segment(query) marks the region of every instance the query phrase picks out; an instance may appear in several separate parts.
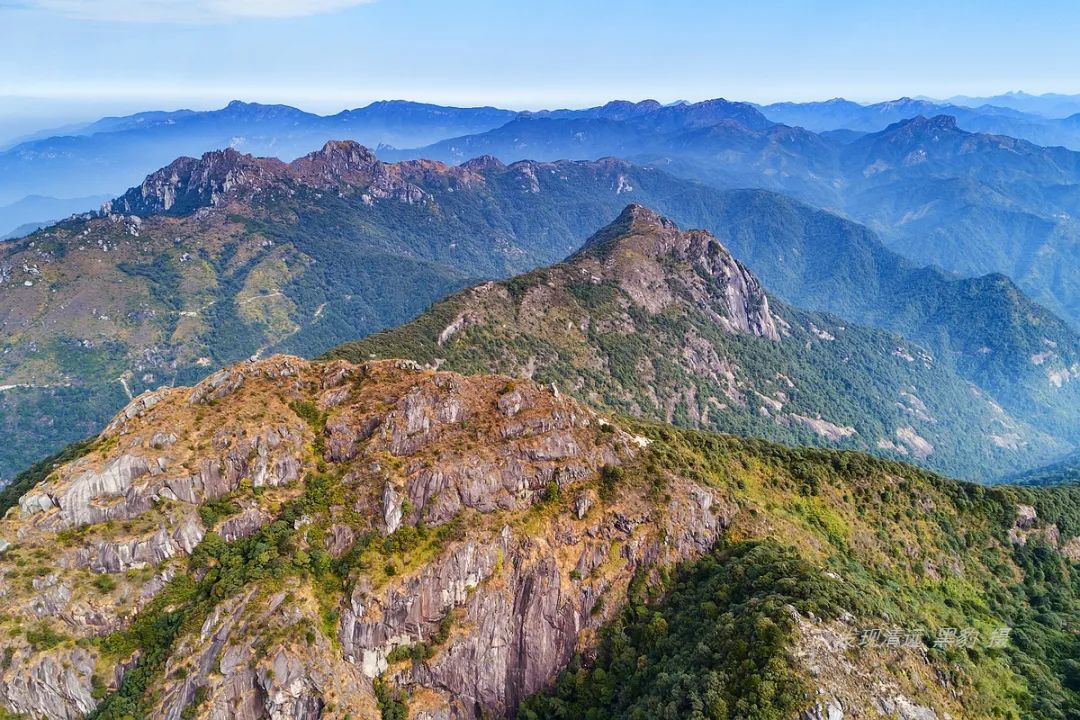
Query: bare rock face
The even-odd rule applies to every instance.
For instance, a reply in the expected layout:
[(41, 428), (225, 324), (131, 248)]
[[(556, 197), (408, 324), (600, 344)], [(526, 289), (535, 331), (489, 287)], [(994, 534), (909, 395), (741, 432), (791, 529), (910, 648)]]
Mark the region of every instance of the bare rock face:
[(183, 157), (148, 176), (142, 184), (103, 206), (103, 213), (142, 216), (159, 214), (188, 215), (197, 209), (249, 202), (259, 194), (291, 194), (301, 187), (346, 194), (360, 194), (365, 203), (388, 199), (410, 205), (423, 202), (431, 198), (421, 185), (436, 178), (453, 186), (466, 187), (483, 182), (482, 167), (472, 166), (452, 167), (430, 161), (414, 161), (389, 164), (380, 162), (371, 150), (354, 141), (328, 141), (322, 148), (289, 163), (273, 158), (253, 157), (230, 148), (208, 152), (198, 158)]
[[(173, 439), (163, 443), (162, 432), (134, 435), (131, 427), (158, 412), (164, 412), (181, 403), (186, 394), (188, 403), (196, 405), (226, 397), (244, 385), (245, 372), (258, 374), (262, 379), (281, 380), (297, 372), (293, 360), (286, 358), (260, 366), (215, 374), (191, 391), (175, 390), (159, 396), (149, 407), (144, 396), (119, 414), (102, 436), (103, 441), (114, 442), (122, 450), (104, 459), (91, 455), (59, 469), (54, 476), (19, 499), (19, 509), (30, 525), (51, 532), (115, 521), (128, 521), (147, 514), (164, 501), (194, 506), (236, 490), (245, 478), (255, 487), (278, 487), (299, 481), (303, 451), (311, 431), (294, 415), (285, 422), (271, 423), (259, 427), (230, 429), (212, 436), (209, 447), (196, 453)], [(189, 551), (201, 538), (201, 532), (187, 521), (187, 525), (122, 545), (107, 543), (83, 558), (82, 566), (96, 553), (102, 563), (128, 567)], [(165, 438), (176, 438), (172, 431)]]
[[(547, 685), (616, 608), (633, 575), (707, 552), (739, 509), (707, 487), (674, 477), (663, 502), (647, 498), (647, 487), (624, 490), (618, 502), (601, 501), (596, 484), (603, 468), (632, 461), (645, 444), (549, 387), (497, 377), (432, 372), (401, 361), (320, 364), (276, 356), (217, 372), (195, 388), (170, 390), (138, 398), (110, 424), (91, 453), (58, 469), (0, 521), (0, 533), (15, 540), (0, 559), (0, 594), (24, 623), (46, 623), (59, 639), (54, 647), (36, 650), (19, 634), (14, 642), (15, 668), (0, 672), (0, 707), (35, 717), (66, 720), (86, 716), (97, 704), (94, 688), (115, 689), (141, 658), (104, 656), (99, 643), (84, 641), (123, 629), (175, 580), (206, 573), (188, 564), (201, 544), (240, 543), (272, 525), (292, 538), (274, 547), (359, 562), (340, 591), (299, 572), (234, 588), (191, 617), (150, 682), (161, 718), (316, 720), (328, 712), (375, 718), (375, 677), (426, 698), (418, 717), (474, 718), (477, 706), (492, 714), (512, 713), (525, 697)], [(366, 549), (400, 537), (428, 537), (419, 551), (391, 560), (392, 570), (362, 556)], [(326, 505), (310, 504), (284, 524), (278, 517), (316, 475), (328, 484)], [(56, 571), (35, 578), (28, 592), (10, 571), (47, 552), (56, 559)], [(432, 644), (425, 662), (401, 663), (392, 651), (417, 643)]]
[(271, 520), (271, 516), (261, 508), (256, 507), (247, 509), (235, 516), (227, 519), (219, 525), (218, 532), (226, 542), (230, 542), (253, 535), (256, 531)]
[(842, 706), (836, 701), (831, 700), (824, 703), (818, 704), (806, 710), (800, 715), (799, 720), (843, 720), (845, 716)]
[(468, 541), (432, 563), (417, 576), (382, 593), (358, 585), (341, 623), (341, 643), (346, 656), (371, 678), (388, 671), (387, 657), (394, 648), (429, 640), (448, 612), (471, 631), (452, 637), (433, 660), (393, 674), (399, 683), (437, 691), (446, 699), (445, 718), (471, 718), (477, 705), (497, 713), (512, 712), (524, 698), (550, 683), (581, 646), (581, 638), (610, 618), (611, 610), (601, 611), (597, 603), (602, 596), (621, 593), (632, 575), (640, 569), (700, 555), (713, 545), (738, 508), (714, 501), (710, 491), (690, 484), (679, 488), (669, 506), (662, 511), (638, 505), (630, 515), (610, 509), (590, 515), (587, 523), (572, 515), (561, 517), (539, 537), (523, 536), (506, 527), (486, 542)]
[[(70, 561), (72, 567), (89, 569), (101, 573), (116, 573), (158, 565), (176, 556), (189, 555), (203, 538), (205, 531), (197, 516), (189, 515), (173, 529), (163, 527), (150, 536), (118, 542), (99, 540), (89, 546), (78, 549)], [(69, 562), (66, 556), (61, 562)]]
[(33, 657), (27, 652), (18, 652), (13, 656), (11, 668), (0, 679), (0, 698), (4, 707), (14, 714), (50, 718), (58, 720), (78, 720), (90, 712), (96, 705), (91, 680), (94, 667), (93, 655), (79, 647), (66, 651)]
[(269, 184), (286, 164), (274, 159), (258, 159), (229, 148), (223, 150), (208, 152), (199, 159), (183, 157), (147, 177), (138, 188), (134, 188), (107, 206), (107, 211), (147, 215), (158, 213), (175, 212), (185, 213), (197, 207), (216, 205), (230, 192)]
[[(161, 701), (161, 718), (179, 720), (198, 696), (202, 696), (202, 716), (219, 720), (256, 720), (261, 717), (276, 720), (317, 720), (331, 702), (343, 713), (359, 718), (377, 717), (370, 681), (342, 660), (323, 635), (311, 632), (308, 617), (318, 612), (311, 597), (304, 594), (302, 588), (294, 586), (264, 598), (253, 592), (230, 600), (206, 619), (198, 636), (187, 636), (169, 661), (168, 674), (183, 679), (166, 684)], [(281, 637), (281, 641), (269, 650), (259, 644), (260, 637)]]
[[(748, 334), (779, 341), (780, 337), (777, 320), (770, 311), (767, 296), (759, 281), (710, 234), (701, 230), (682, 231), (669, 219), (638, 205), (629, 205), (615, 221), (588, 240), (573, 260), (588, 268), (592, 259), (602, 264), (593, 271), (597, 277), (613, 276), (635, 303), (656, 314), (679, 298), (687, 299), (712, 314), (716, 322), (733, 334)], [(672, 264), (683, 264), (687, 270), (673, 269)]]

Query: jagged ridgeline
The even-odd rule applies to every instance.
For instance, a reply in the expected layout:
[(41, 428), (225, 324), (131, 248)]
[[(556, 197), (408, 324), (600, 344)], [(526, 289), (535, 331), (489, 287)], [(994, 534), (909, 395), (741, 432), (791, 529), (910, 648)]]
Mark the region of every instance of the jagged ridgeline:
[(854, 453), (790, 448), (598, 414), (549, 386), (495, 375), (465, 376), (398, 361), (318, 363), (279, 355), (218, 372), (196, 387), (162, 390), (133, 402), (92, 442), (74, 449), (0, 519), (0, 714), (41, 718), (325, 718), (626, 717), (733, 718), (908, 717), (1070, 718), (1080, 710), (1077, 690), (1080, 494), (1076, 489), (989, 488), (940, 478), (908, 465)]
[(792, 443), (852, 448), (912, 460), (955, 475), (985, 479), (1066, 446), (1001, 407), (922, 348), (894, 335), (853, 325), (835, 317), (802, 311), (769, 297), (755, 277), (706, 231), (681, 231), (671, 220), (633, 204), (564, 263), (498, 283), (483, 284), (440, 302), (414, 322), (335, 349), (329, 356), (357, 360), (375, 357), (404, 357), (462, 372), (498, 372), (555, 383), (591, 403), (631, 415)]
[[(131, 396), (168, 384), (192, 383), (232, 361), (284, 351), (309, 356), (415, 317), (431, 303), (482, 278), (503, 277), (562, 260), (632, 201), (651, 206), (690, 227), (706, 227), (763, 279), (766, 288), (803, 306), (835, 311), (848, 320), (887, 328), (923, 345), (936, 361), (988, 394), (1007, 414), (1050, 434), (1060, 446), (1050, 455), (1019, 431), (1000, 434), (1002, 463), (990, 475), (1041, 465), (1080, 440), (1080, 384), (1071, 381), (1080, 361), (1080, 341), (1072, 331), (1005, 281), (956, 280), (936, 271), (914, 269), (884, 248), (867, 229), (775, 194), (755, 191), (721, 191), (618, 161), (502, 164), (486, 157), (453, 167), (430, 161), (383, 163), (356, 143), (336, 142), (292, 163), (241, 155), (231, 150), (178, 160), (109, 205), (105, 215), (68, 220), (20, 241), (0, 245), (0, 426), (6, 441), (0, 449), (0, 478), (5, 480), (46, 455), (96, 432)], [(803, 413), (813, 419), (833, 412), (824, 407)], [(943, 443), (920, 432), (935, 448)]]

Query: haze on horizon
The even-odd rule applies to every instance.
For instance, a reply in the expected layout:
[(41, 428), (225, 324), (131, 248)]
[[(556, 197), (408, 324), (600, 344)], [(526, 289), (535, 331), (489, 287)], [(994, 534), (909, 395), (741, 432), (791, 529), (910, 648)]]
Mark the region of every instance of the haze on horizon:
[(879, 4), (842, 1), (776, 0), (754, 4), (676, 0), (664, 3), (630, 0), (617, 4), (595, 0), (552, 0), (542, 3), (506, 3), (493, 0), (75, 0), (0, 0), (0, 138), (60, 123), (151, 109), (211, 109), (233, 100), (286, 104), (326, 114), (384, 99), (404, 99), (455, 105), (494, 105), (515, 109), (591, 106), (614, 98), (694, 101), (714, 97), (761, 102), (818, 100), (836, 97), (875, 102), (905, 96), (991, 95), (1017, 89), (1031, 93), (1080, 91), (1073, 69), (1080, 63), (1080, 15), (1058, 0), (1024, 8), (1009, 3), (968, 0), (947, 4), (916, 0), (900, 10)]

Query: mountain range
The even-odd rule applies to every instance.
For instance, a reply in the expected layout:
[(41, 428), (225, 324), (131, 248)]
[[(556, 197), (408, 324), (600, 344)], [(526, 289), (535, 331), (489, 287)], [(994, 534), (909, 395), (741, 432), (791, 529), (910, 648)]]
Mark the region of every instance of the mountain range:
[(919, 116), (932, 117), (940, 115), (955, 117), (960, 127), (967, 131), (1009, 136), (1045, 146), (1061, 146), (1080, 151), (1080, 105), (1067, 106), (1073, 110), (1066, 116), (1052, 117), (990, 103), (977, 104), (944, 102), (906, 98), (871, 104), (861, 104), (839, 98), (818, 102), (794, 103), (789, 102), (758, 106), (759, 110), (772, 121), (823, 133), (829, 131), (846, 130), (861, 133), (879, 132), (892, 124)]
[[(294, 158), (321, 147), (328, 140), (345, 136), (371, 145), (390, 144), (403, 147), (422, 145), (447, 137), (478, 132), (497, 127), (515, 116), (516, 112), (491, 108), (455, 108), (400, 101), (385, 101), (323, 117), (283, 105), (264, 105), (234, 101), (218, 111), (145, 112), (129, 116), (104, 118), (89, 124), (64, 127), (57, 135), (45, 131), (0, 152), (0, 204), (9, 204), (30, 195), (63, 198), (119, 194), (149, 173), (183, 155), (200, 155), (209, 150), (234, 148), (244, 152)], [(76, 212), (96, 207), (77, 207)]]
[[(7, 477), (42, 455), (91, 433), (129, 397), (165, 384), (191, 382), (232, 361), (279, 351), (316, 355), (334, 346), (410, 319), (447, 294), (484, 278), (502, 278), (559, 261), (575, 252), (588, 234), (611, 221), (629, 201), (651, 206), (687, 225), (710, 229), (787, 301), (847, 317), (847, 321), (816, 319), (816, 325), (870, 324), (909, 338), (894, 340), (860, 330), (860, 351), (879, 364), (928, 353), (932, 373), (965, 409), (992, 399), (1015, 428), (999, 431), (1000, 452), (974, 439), (968, 450), (927, 456), (932, 465), (983, 479), (1040, 464), (1076, 445), (1079, 341), (1075, 333), (1000, 277), (968, 282), (911, 266), (885, 249), (867, 229), (777, 195), (758, 191), (723, 191), (617, 161), (504, 164), (484, 157), (454, 167), (426, 160), (387, 164), (356, 143), (335, 142), (292, 163), (246, 156), (230, 150), (177, 160), (108, 205), (102, 214), (75, 218), (0, 248), (3, 345), (0, 360)], [(858, 446), (876, 451), (879, 436), (892, 443), (897, 426), (882, 419), (895, 410), (897, 386), (873, 400), (876, 433), (861, 434)], [(756, 431), (787, 439), (797, 426), (754, 420)], [(816, 399), (798, 412), (810, 419), (827, 416), (836, 400)], [(834, 372), (840, 359), (825, 351), (815, 372)], [(837, 442), (802, 428), (798, 437), (828, 444)], [(797, 363), (789, 352), (771, 360), (773, 365)], [(985, 399), (957, 389), (970, 382)], [(1000, 467), (988, 462), (998, 452)]]
[[(668, 172), (723, 188), (757, 187), (779, 191), (870, 225), (891, 248), (921, 264), (934, 264), (968, 276), (998, 271), (1012, 278), (1034, 298), (1077, 326), (1080, 321), (1080, 287), (1077, 190), (1080, 185), (1080, 153), (1037, 145), (1008, 137), (967, 132), (951, 116), (917, 117), (894, 124), (881, 131), (843, 140), (772, 122), (744, 103), (712, 102), (657, 109), (646, 103), (628, 119), (592, 118), (519, 118), (486, 133), (446, 140), (417, 150), (382, 153), (386, 158), (429, 157), (455, 163), (478, 154), (491, 154), (503, 160), (571, 158), (588, 159), (611, 155), (662, 168)], [(680, 114), (688, 120), (681, 126), (670, 118)]]
[[(613, 102), (597, 108), (520, 113), (490, 108), (452, 108), (401, 102), (380, 103), (332, 116), (318, 116), (288, 107), (233, 103), (220, 111), (147, 113), (65, 129), (66, 136), (33, 139), (0, 153), (0, 203), (17, 203), (31, 193), (56, 199), (118, 193), (178, 156), (229, 147), (287, 158), (300, 156), (337, 137), (351, 137), (378, 146), (381, 159), (438, 159), (454, 164), (488, 153), (504, 161), (586, 159), (616, 156), (724, 188), (762, 188), (782, 192), (871, 226), (891, 248), (921, 265), (932, 264), (967, 276), (999, 271), (1016, 281), (1028, 294), (1076, 326), (1080, 326), (1080, 278), (1077, 271), (1078, 153), (1042, 145), (1064, 140), (1038, 134), (1027, 126), (1073, 123), (1067, 118), (1052, 120), (1006, 108), (968, 107), (905, 98), (866, 107), (839, 100), (826, 103), (764, 106), (718, 100), (699, 103)], [(39, 217), (10, 219), (4, 235), (28, 224), (58, 218), (38, 212)], [(814, 128), (851, 124), (866, 130), (812, 130), (772, 122), (777, 119)], [(89, 201), (51, 200), (58, 209), (91, 210)]]
[(681, 232), (671, 220), (632, 204), (565, 262), (499, 283), (485, 283), (442, 302), (413, 322), (333, 350), (327, 357), (351, 360), (406, 357), (459, 372), (502, 374), (553, 383), (596, 406), (623, 414), (744, 435), (781, 439), (792, 444), (844, 447), (909, 459), (969, 478), (1016, 462), (1023, 454), (1048, 450), (1047, 441), (920, 348), (894, 335), (865, 329), (834, 317), (797, 310), (769, 296), (758, 281), (714, 237), (702, 231)]
[(980, 97), (959, 95), (938, 102), (973, 107), (988, 105), (1008, 108), (1051, 118), (1060, 118), (1080, 113), (1080, 95), (1055, 93), (1045, 93), (1037, 95), (1021, 91), (1015, 91), (992, 96), (984, 96)]
[[(811, 130), (779, 124), (750, 103), (613, 102), (598, 108), (521, 113), (385, 102), (328, 119), (287, 108), (236, 104), (212, 113), (148, 113), (65, 129), (67, 139), (33, 138), (0, 159), (45, 170), (27, 182), (112, 183), (166, 147), (191, 147), (144, 169), (100, 205), (0, 244), (0, 688), (0, 720), (396, 720), (559, 719), (842, 720), (846, 718), (1070, 720), (1080, 717), (1080, 362), (1073, 221), (1078, 154), (967, 127), (984, 115), (1019, 121), (1014, 111), (986, 107), (902, 118), (918, 101), (897, 107), (785, 106), (774, 111), (887, 122), (884, 127)], [(325, 137), (344, 130), (426, 147), (410, 151)], [(1008, 96), (1001, 101), (1047, 109), (1069, 98)], [(60, 211), (64, 200), (17, 200), (15, 210)], [(286, 159), (239, 152), (262, 143)]]

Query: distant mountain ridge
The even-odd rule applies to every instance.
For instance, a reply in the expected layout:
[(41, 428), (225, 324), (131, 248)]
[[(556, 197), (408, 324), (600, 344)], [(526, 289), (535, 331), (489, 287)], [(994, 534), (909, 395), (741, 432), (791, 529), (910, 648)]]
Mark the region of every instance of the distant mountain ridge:
[(66, 130), (67, 135), (30, 140), (0, 152), (0, 204), (34, 194), (62, 197), (107, 193), (118, 194), (149, 173), (183, 155), (200, 155), (211, 150), (231, 148), (259, 155), (271, 155), (292, 159), (317, 149), (333, 138), (349, 137), (371, 145), (415, 146), (462, 134), (480, 132), (504, 124), (518, 113), (489, 107), (456, 108), (401, 101), (385, 101), (323, 117), (283, 105), (264, 105), (235, 101), (216, 111), (147, 112), (125, 117), (109, 118)]
[[(82, 194), (91, 186), (115, 195), (180, 155), (200, 156), (205, 150), (227, 148), (288, 158), (298, 157), (339, 136), (399, 146), (438, 140), (417, 150), (378, 149), (381, 159), (436, 158), (454, 165), (483, 154), (495, 155), (508, 162), (519, 160), (597, 159), (613, 155), (725, 188), (758, 187), (783, 192), (870, 225), (895, 249), (922, 264), (934, 264), (969, 276), (1002, 271), (1038, 300), (1080, 328), (1080, 184), (1075, 152), (1033, 145), (1000, 134), (1001, 127), (984, 126), (997, 134), (970, 133), (973, 110), (904, 98), (860, 109), (844, 100), (818, 104), (840, 114), (854, 110), (874, 116), (867, 128), (896, 119), (893, 124), (875, 132), (836, 130), (821, 132), (774, 123), (752, 104), (722, 100), (664, 105), (655, 101), (614, 101), (595, 108), (520, 113), (492, 108), (461, 109), (392, 101), (323, 118), (288, 107), (232, 103), (221, 111), (156, 113), (105, 119), (81, 129), (89, 135), (38, 140), (0, 153), (0, 203), (7, 187), (12, 200), (36, 191), (58, 197)], [(980, 117), (1020, 122), (1015, 110), (979, 107)], [(940, 120), (942, 110), (954, 111), (955, 123)], [(817, 105), (787, 106), (788, 112)], [(1007, 128), (1012, 135), (1025, 135), (1017, 128)]]
[(1014, 108), (996, 105), (991, 101), (976, 105), (904, 97), (895, 100), (865, 105), (839, 98), (825, 101), (799, 103), (785, 102), (757, 107), (771, 121), (805, 128), (817, 132), (835, 131), (840, 129), (862, 132), (879, 132), (891, 124), (910, 119), (919, 115), (927, 116), (948, 115), (956, 118), (960, 127), (966, 131), (1011, 136), (1045, 146), (1059, 145), (1080, 151), (1080, 103), (1073, 111), (1062, 117), (1048, 117)]
[(9, 232), (31, 225), (42, 226), (50, 224), (74, 214), (98, 209), (110, 197), (106, 196), (93, 196), (74, 198), (57, 198), (32, 195), (10, 204), (0, 207), (0, 239)]
[[(934, 264), (969, 276), (1002, 271), (1038, 300), (1080, 328), (1080, 154), (1061, 148), (1047, 148), (1010, 137), (967, 132), (951, 116), (918, 116), (895, 123), (880, 131), (842, 140), (797, 127), (775, 124), (748, 126), (733, 117), (745, 111), (730, 103), (713, 112), (714, 125), (681, 127), (658, 121), (657, 109), (626, 121), (592, 118), (518, 118), (496, 129), (408, 151), (383, 151), (386, 158), (432, 157), (453, 163), (477, 154), (492, 154), (504, 160), (572, 158), (589, 160), (611, 154), (724, 188), (757, 187), (786, 193), (869, 225), (892, 247), (921, 264)], [(691, 116), (694, 106), (680, 106), (674, 109)]]
[(970, 107), (986, 105), (999, 106), (1052, 118), (1059, 118), (1080, 113), (1080, 95), (1055, 93), (1032, 94), (1022, 91), (1013, 91), (993, 96), (975, 97), (959, 95), (941, 101)]

